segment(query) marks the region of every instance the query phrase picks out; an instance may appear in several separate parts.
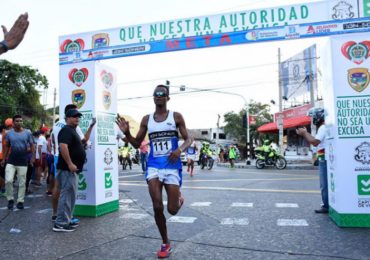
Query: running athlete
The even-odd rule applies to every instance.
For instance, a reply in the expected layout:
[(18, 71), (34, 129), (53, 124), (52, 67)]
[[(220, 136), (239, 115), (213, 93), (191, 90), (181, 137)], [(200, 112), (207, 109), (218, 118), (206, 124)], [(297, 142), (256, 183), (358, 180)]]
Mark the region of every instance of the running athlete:
[(196, 157), (197, 147), (194, 141), (193, 141), (190, 147), (188, 147), (186, 151), (187, 159), (187, 167), (188, 165), (187, 172), (191, 171), (190, 172), (190, 176), (193, 177), (194, 163)]
[[(118, 115), (117, 120), (117, 124), (124, 133), (131, 144), (137, 149), (144, 139), (148, 131), (150, 142), (150, 151), (145, 175), (148, 185), (149, 191), (152, 201), (155, 218), (156, 223), (163, 241), (161, 248), (157, 253), (158, 258), (165, 258), (169, 256), (171, 249), (170, 241), (167, 234), (166, 219), (163, 213), (164, 209), (162, 195), (162, 189), (165, 188), (168, 200), (167, 209), (171, 215), (176, 215), (183, 204), (184, 200), (180, 192), (180, 188), (182, 181), (182, 165), (179, 154), (189, 147), (192, 141), (187, 131), (184, 119), (180, 113), (167, 110), (167, 103), (170, 99), (169, 94), (169, 88), (164, 85), (158, 85), (153, 94), (155, 106), (155, 113), (144, 116), (141, 122), (139, 131), (135, 137), (131, 136), (129, 122), (122, 117)], [(182, 145), (178, 146), (178, 128), (184, 140)]]

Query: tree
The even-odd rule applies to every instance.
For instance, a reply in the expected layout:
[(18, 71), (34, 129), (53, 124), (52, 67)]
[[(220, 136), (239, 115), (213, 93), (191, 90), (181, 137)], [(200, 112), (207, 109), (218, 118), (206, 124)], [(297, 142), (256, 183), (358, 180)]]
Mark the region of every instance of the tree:
[[(269, 122), (273, 122), (273, 116), (270, 111), (270, 104), (263, 104), (259, 102), (251, 101), (249, 105), (249, 115), (255, 116), (256, 120), (256, 125), (250, 125), (250, 138), (251, 142), (255, 143), (259, 139), (263, 138), (264, 136), (260, 134), (257, 130), (260, 126)], [(243, 127), (243, 115), (245, 115), (245, 108), (244, 108), (238, 112), (240, 113), (236, 113), (232, 111), (224, 114), (224, 121), (226, 124), (224, 128), (225, 134), (229, 135), (237, 139), (239, 143), (244, 144), (247, 142), (247, 129)], [(274, 135), (271, 139), (275, 139)]]
[(36, 88), (48, 88), (48, 82), (47, 78), (39, 73), (39, 71), (28, 66), (22, 66), (18, 64), (15, 64), (5, 60), (0, 60), (0, 109), (0, 119), (2, 123), (7, 118), (14, 116), (15, 114), (19, 114), (23, 116), (25, 120), (25, 127), (33, 129), (37, 128), (43, 123), (47, 123), (47, 114), (40, 102), (40, 95)]

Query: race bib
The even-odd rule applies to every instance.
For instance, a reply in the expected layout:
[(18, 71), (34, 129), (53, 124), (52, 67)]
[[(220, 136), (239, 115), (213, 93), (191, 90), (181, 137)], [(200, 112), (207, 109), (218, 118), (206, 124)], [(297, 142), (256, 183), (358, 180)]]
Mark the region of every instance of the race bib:
[(153, 149), (153, 156), (156, 157), (168, 156), (171, 153), (172, 149), (172, 145), (171, 138), (164, 138), (162, 139), (156, 139), (152, 141)]

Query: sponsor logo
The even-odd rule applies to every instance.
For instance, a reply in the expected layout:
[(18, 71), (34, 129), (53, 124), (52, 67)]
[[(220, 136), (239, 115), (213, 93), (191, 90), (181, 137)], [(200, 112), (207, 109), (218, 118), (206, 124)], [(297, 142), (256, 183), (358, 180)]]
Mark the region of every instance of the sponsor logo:
[(111, 105), (111, 93), (108, 91), (103, 91), (103, 105), (106, 110), (110, 110), (109, 109)]
[(256, 31), (248, 32), (246, 35), (246, 39), (249, 40), (253, 41), (257, 40), (261, 40), (266, 39), (275, 38), (279, 37), (278, 31), (276, 30), (264, 30), (260, 31)]
[(90, 51), (88, 55), (88, 57), (89, 59), (98, 58), (104, 57), (106, 54), (109, 54), (109, 51), (107, 50), (104, 51), (104, 50), (100, 51)]
[(358, 92), (362, 92), (365, 88), (366, 89), (369, 84), (370, 78), (369, 72), (367, 68), (354, 68), (348, 70), (348, 75), (347, 77), (349, 85), (356, 91)]
[(365, 41), (358, 43), (357, 43), (353, 41), (349, 41), (349, 42), (344, 43), (341, 48), (341, 51), (344, 57), (358, 65), (365, 61), (370, 55), (369, 51), (370, 47), (370, 41)]
[(332, 171), (330, 174), (330, 187), (332, 192), (335, 192), (335, 185), (334, 178), (334, 174)]
[(97, 48), (105, 47), (109, 46), (109, 34), (105, 33), (100, 33), (92, 36), (92, 49)]
[(342, 0), (332, 8), (332, 18), (335, 20), (346, 19), (353, 18), (355, 14), (353, 11), (353, 6), (349, 3), (346, 1)]
[(88, 69), (86, 68), (76, 69), (78, 68), (74, 68), (69, 72), (68, 76), (71, 82), (75, 84), (75, 85), (79, 87), (87, 80), (88, 76)]
[(108, 165), (109, 165), (113, 162), (113, 158), (112, 154), (113, 154), (111, 150), (109, 149), (111, 148), (107, 148), (104, 153), (104, 162)]
[(112, 73), (108, 72), (104, 70), (102, 72), (101, 70), (100, 77), (102, 82), (105, 88), (109, 89), (112, 86), (113, 82), (113, 77)]
[(356, 154), (355, 153), (354, 159), (358, 162), (362, 163), (363, 164), (370, 164), (370, 143), (366, 142), (362, 142), (359, 146), (357, 146), (355, 150)]
[(83, 50), (85, 45), (83, 40), (79, 38), (79, 39), (73, 41), (69, 39), (67, 39), (60, 45), (60, 49), (61, 53), (70, 52), (78, 52)]
[(85, 90), (81, 89), (77, 89), (72, 91), (72, 103), (76, 105), (79, 110), (84, 104), (86, 99), (86, 94)]
[(140, 45), (142, 46), (129, 47), (117, 49), (112, 50), (112, 55), (117, 55), (133, 53), (149, 51), (150, 49), (150, 45)]
[(327, 24), (329, 25), (325, 25), (311, 26), (313, 25), (308, 26), (306, 34), (313, 34), (328, 33), (333, 31), (333, 30), (338, 28), (338, 25), (336, 24)]
[(110, 172), (106, 172), (105, 175), (105, 188), (107, 189), (112, 188), (113, 184), (112, 175)]
[(300, 37), (299, 28), (299, 26), (295, 25), (290, 25), (289, 27), (288, 25), (287, 31), (285, 37), (287, 39), (295, 39)]
[(84, 174), (81, 173), (77, 176), (79, 176), (78, 185), (78, 189), (79, 191), (86, 190), (87, 188), (86, 178), (85, 178)]
[(370, 195), (370, 175), (359, 175), (357, 176), (358, 190), (358, 195)]
[(365, 28), (369, 28), (370, 26), (370, 22), (356, 22), (352, 23), (349, 23), (343, 24), (343, 29), (345, 30), (360, 29)]

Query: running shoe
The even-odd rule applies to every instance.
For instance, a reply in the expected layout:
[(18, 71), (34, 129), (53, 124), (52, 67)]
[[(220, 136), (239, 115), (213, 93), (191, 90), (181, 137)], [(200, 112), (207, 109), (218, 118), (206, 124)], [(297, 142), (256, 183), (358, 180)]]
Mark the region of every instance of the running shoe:
[(165, 258), (169, 257), (171, 251), (171, 247), (170, 244), (163, 244), (162, 243), (161, 248), (157, 253), (158, 258)]
[(53, 228), (53, 231), (58, 232), (72, 232), (76, 230), (75, 228), (69, 225), (65, 226), (60, 225), (56, 224), (55, 224)]
[(55, 216), (54, 214), (52, 217), (52, 222), (55, 222), (57, 218), (56, 214)]
[(81, 221), (77, 218), (72, 217), (71, 222), (71, 224), (76, 225), (78, 225), (80, 222)]

